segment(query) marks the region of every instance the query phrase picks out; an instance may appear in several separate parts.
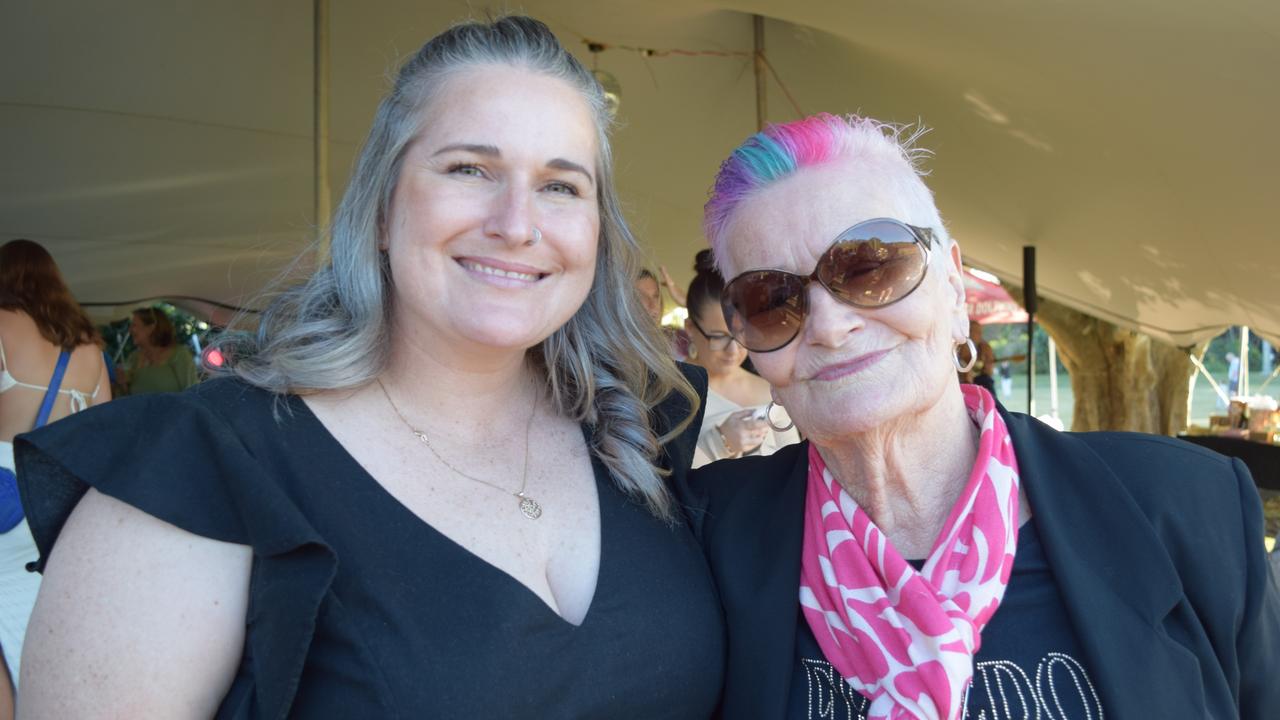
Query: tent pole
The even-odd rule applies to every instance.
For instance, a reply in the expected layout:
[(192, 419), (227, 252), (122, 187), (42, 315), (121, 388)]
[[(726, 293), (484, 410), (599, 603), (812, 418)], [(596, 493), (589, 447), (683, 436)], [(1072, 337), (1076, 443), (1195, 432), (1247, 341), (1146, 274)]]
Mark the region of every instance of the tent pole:
[(1035, 373), (1034, 342), (1035, 315), (1037, 308), (1037, 299), (1035, 261), (1035, 246), (1028, 245), (1023, 247), (1023, 280), (1024, 306), (1027, 316), (1027, 414), (1035, 417), (1034, 393)]
[[(1186, 405), (1186, 412), (1187, 424), (1191, 423), (1195, 388), (1200, 372), (1192, 372), (1188, 382), (1188, 389)], [(1189, 352), (1188, 354), (1194, 365), (1202, 365), (1203, 357), (1207, 354), (1208, 344), (1204, 344), (1204, 349), (1198, 357), (1193, 353)]]
[(1053, 338), (1049, 336), (1048, 341), (1050, 387), (1051, 416), (1055, 418), (1059, 418), (1059, 404), (1057, 373), (1056, 371), (1057, 361), (1056, 344)]
[(1248, 359), (1249, 339), (1249, 330), (1248, 326), (1241, 326), (1241, 332), (1239, 378), (1237, 386), (1237, 396), (1246, 397), (1249, 395), (1249, 381), (1248, 377), (1249, 367)]
[[(314, 130), (313, 159), (313, 195), (315, 226), (321, 233), (330, 220), (329, 150), (328, 146), (329, 134), (329, 0), (313, 0), (313, 126)], [(327, 242), (324, 252), (327, 257)]]
[[(1230, 400), (1227, 393), (1214, 379), (1204, 366), (1201, 360), (1194, 353), (1189, 353), (1189, 358), (1200, 374), (1204, 376), (1216, 393), (1222, 400), (1225, 403), (1229, 404)], [(1188, 411), (1188, 417), (1190, 417), (1190, 411)]]
[(765, 72), (764, 55), (765, 49), (764, 18), (757, 14), (752, 16), (753, 20), (754, 42), (754, 76), (755, 74), (757, 132), (764, 130), (767, 116), (767, 89)]
[(1027, 390), (1027, 413), (1034, 417), (1035, 413), (1034, 396), (1035, 370), (1034, 345), (1034, 333), (1035, 325), (1033, 313), (1028, 313), (1027, 330), (1027, 377), (1028, 381)]
[(1260, 387), (1259, 394), (1261, 394), (1270, 383), (1278, 376), (1280, 376), (1280, 365), (1277, 365), (1273, 371)]

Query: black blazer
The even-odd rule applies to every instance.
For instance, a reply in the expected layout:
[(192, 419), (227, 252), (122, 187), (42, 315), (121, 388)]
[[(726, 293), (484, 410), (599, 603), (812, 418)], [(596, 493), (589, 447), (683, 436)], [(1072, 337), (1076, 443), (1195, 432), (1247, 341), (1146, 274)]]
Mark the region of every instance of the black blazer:
[[(1029, 417), (1002, 411), (1016, 451), (1021, 479), (1049, 562), (1106, 711), (1115, 718), (1242, 718), (1264, 720), (1280, 719), (1280, 592), (1263, 555), (1261, 503), (1246, 468), (1239, 462), (1174, 439), (1130, 433), (1060, 433)], [(717, 462), (693, 472), (686, 498), (694, 530), (705, 550), (722, 599), (729, 633), (726, 684), (719, 715), (735, 720), (784, 718), (794, 660), (803, 511), (808, 465), (808, 443), (800, 443), (766, 457)]]

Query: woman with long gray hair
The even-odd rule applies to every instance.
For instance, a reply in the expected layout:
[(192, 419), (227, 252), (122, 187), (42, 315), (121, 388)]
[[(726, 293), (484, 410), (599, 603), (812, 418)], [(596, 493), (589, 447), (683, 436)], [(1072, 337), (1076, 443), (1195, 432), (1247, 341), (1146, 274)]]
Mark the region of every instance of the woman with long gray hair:
[(603, 94), (589, 73), (534, 19), (512, 17), (456, 26), (430, 41), (404, 65), (378, 111), (333, 224), (326, 262), (303, 285), (283, 292), (263, 314), (256, 333), (227, 343), (232, 372), (179, 395), (141, 397), (19, 439), (18, 461), (46, 580), (31, 626), (19, 714), (29, 717), (123, 714), (139, 717), (699, 717), (712, 712), (720, 689), (724, 652), (722, 618), (703, 558), (673, 506), (666, 483), (683, 481), (695, 445), (704, 375), (681, 375), (632, 291), (638, 253), (615, 198)]

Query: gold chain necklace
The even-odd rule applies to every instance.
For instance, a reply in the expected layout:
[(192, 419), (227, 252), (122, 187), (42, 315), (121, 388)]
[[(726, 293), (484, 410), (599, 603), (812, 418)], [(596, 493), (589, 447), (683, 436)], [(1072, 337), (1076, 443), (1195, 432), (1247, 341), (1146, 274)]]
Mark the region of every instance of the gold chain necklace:
[(399, 419), (436, 458), (447, 467), (460, 476), (512, 495), (519, 501), (519, 509), (526, 518), (536, 521), (543, 513), (541, 505), (533, 499), (525, 495), (529, 462), (530, 434), (537, 407), (537, 395), (535, 394), (526, 428), (526, 443), (522, 473), (522, 482), (519, 490), (513, 493), (505, 488), (492, 482), (471, 475), (459, 469), (445, 459), (432, 445), (426, 434), (412, 426), (391, 398), (382, 381), (378, 377), (376, 381), (384, 396)]

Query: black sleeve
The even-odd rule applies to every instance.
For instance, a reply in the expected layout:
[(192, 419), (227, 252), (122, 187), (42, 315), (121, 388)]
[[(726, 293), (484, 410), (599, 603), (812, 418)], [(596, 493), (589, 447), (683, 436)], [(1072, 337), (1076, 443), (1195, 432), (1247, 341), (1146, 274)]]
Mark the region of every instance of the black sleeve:
[(686, 471), (690, 468), (705, 409), (708, 381), (706, 371), (698, 366), (682, 363), (677, 363), (685, 378), (693, 387), (697, 396), (697, 407), (690, 407), (686, 399), (677, 393), (672, 393), (660, 406), (659, 412), (662, 417), (660, 425), (666, 433), (687, 419), (688, 423), (683, 429), (680, 434), (668, 442), (668, 452), (673, 458), (679, 460), (673, 465)]
[(163, 393), (121, 399), (92, 408), (15, 438), (15, 456), (24, 510), (41, 555), (41, 569), (68, 515), (90, 487), (194, 534), (225, 542), (251, 544), (236, 491), (253, 487), (255, 495), (266, 484), (259, 467), (235, 433), (194, 394)]
[(1248, 570), (1240, 625), (1237, 630), (1237, 666), (1240, 672), (1239, 704), (1240, 718), (1249, 720), (1274, 717), (1280, 706), (1280, 625), (1280, 591), (1276, 578), (1269, 568), (1263, 541), (1264, 518), (1258, 494), (1249, 472), (1239, 459), (1232, 459), (1241, 500), (1244, 533), (1242, 551)]
[[(148, 395), (112, 401), (59, 421), (14, 440), (19, 484), (29, 524), (40, 552), (38, 568), (42, 570), (69, 514), (90, 487), (184, 530), (207, 538), (250, 546), (254, 552), (245, 640), (253, 661), (248, 669), (252, 701), (223, 711), (239, 718), (245, 711), (260, 717), (284, 717), (292, 704), (323, 602), (337, 572), (337, 558), (278, 479), (253, 456), (243, 439), (253, 434), (269, 437), (276, 429), (273, 395), (230, 380), (212, 380), (181, 393)], [(260, 446), (280, 452), (291, 452), (287, 446), (265, 442)]]
[(656, 408), (656, 425), (661, 433), (669, 432), (687, 418), (689, 422), (679, 434), (664, 445), (665, 465), (671, 473), (668, 479), (668, 485), (674, 496), (678, 507), (685, 513), (696, 504), (688, 479), (704, 413), (708, 382), (706, 371), (701, 367), (684, 363), (676, 363), (695, 391), (698, 399), (697, 408), (691, 408), (683, 396), (673, 393)]

